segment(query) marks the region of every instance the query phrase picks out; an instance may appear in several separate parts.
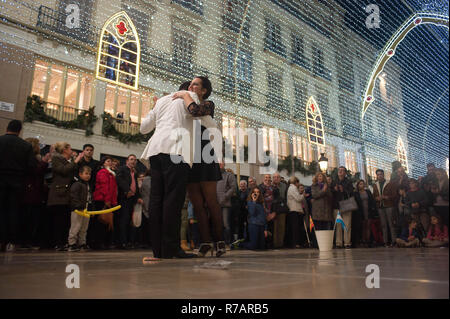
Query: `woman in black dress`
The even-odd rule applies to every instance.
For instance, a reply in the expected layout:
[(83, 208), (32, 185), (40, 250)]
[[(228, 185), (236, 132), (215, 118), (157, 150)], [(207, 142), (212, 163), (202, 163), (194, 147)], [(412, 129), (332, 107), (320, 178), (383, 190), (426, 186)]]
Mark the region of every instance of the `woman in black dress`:
[[(210, 163), (205, 163), (202, 155), (200, 163), (194, 163), (190, 171), (188, 181), (188, 188), (189, 197), (194, 207), (195, 214), (199, 221), (199, 225), (201, 238), (198, 255), (202, 257), (206, 255), (210, 250), (213, 255), (214, 244), (211, 239), (210, 220), (213, 228), (213, 236), (217, 246), (216, 256), (219, 257), (227, 252), (223, 236), (223, 222), (221, 210), (217, 200), (217, 194), (216, 187), (217, 181), (222, 179), (222, 176), (219, 165), (214, 153), (214, 149), (211, 147), (211, 156), (214, 156), (214, 161)], [(208, 78), (200, 76), (194, 78), (189, 86), (189, 90), (197, 94), (200, 104), (195, 103), (189, 94), (185, 91), (181, 91), (174, 94), (173, 98), (183, 98), (189, 113), (195, 116), (199, 114), (214, 116), (214, 102), (205, 100), (210, 96), (212, 89), (211, 83)], [(203, 154), (204, 147), (209, 146), (210, 140), (205, 140), (201, 139), (201, 149)], [(201, 125), (201, 131), (202, 137), (206, 128)], [(209, 212), (209, 217), (207, 211)]]

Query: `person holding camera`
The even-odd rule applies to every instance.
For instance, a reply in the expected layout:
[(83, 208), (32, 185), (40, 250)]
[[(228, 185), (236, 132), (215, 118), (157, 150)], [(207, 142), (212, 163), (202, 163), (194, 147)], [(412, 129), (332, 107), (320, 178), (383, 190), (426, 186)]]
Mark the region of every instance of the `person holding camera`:
[(251, 191), (247, 200), (248, 214), (248, 241), (243, 243), (243, 240), (238, 240), (234, 242), (231, 246), (232, 249), (238, 248), (251, 249), (249, 250), (265, 249), (265, 238), (267, 235), (266, 229), (267, 227), (266, 217), (264, 205), (264, 200), (261, 191), (258, 187), (254, 187)]

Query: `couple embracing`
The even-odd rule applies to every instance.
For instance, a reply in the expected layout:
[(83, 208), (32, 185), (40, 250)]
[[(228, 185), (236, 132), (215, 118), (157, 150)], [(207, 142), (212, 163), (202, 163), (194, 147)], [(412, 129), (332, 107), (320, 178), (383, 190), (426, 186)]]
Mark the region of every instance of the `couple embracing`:
[[(201, 145), (200, 154), (192, 154), (197, 148), (179, 141), (179, 137), (186, 142), (186, 136), (180, 136), (179, 132), (185, 132), (189, 139), (193, 134), (193, 121), (197, 119), (201, 121), (201, 137), (208, 128), (218, 128), (214, 120), (214, 102), (207, 100), (212, 91), (211, 83), (207, 77), (199, 76), (188, 82), (182, 84), (179, 91), (159, 99), (154, 107), (142, 121), (140, 131), (143, 135), (155, 130), (140, 159), (149, 159), (151, 172), (150, 215), (152, 247), (154, 258), (188, 258), (197, 256), (185, 253), (180, 247), (180, 235), (181, 213), (187, 190), (199, 223), (201, 239), (198, 255), (202, 257), (216, 249), (216, 256), (219, 257), (227, 251), (223, 237), (223, 223), (221, 210), (217, 200), (216, 184), (222, 177), (217, 159), (211, 162), (205, 161), (202, 155), (204, 149), (210, 151), (209, 155), (215, 158), (214, 149), (210, 144), (210, 140), (201, 139)], [(215, 245), (211, 238), (209, 218), (211, 218)], [(192, 160), (200, 156), (201, 160)], [(209, 217), (206, 208), (209, 212)]]

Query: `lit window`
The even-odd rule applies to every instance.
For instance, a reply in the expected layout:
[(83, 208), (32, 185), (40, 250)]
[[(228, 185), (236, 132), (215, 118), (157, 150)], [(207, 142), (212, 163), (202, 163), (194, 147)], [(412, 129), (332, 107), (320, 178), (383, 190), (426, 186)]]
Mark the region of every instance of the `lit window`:
[(401, 137), (399, 137), (397, 141), (397, 158), (404, 168), (407, 173), (408, 171), (408, 163), (406, 149), (404, 145), (403, 141)]
[(332, 169), (337, 167), (338, 166), (337, 163), (336, 151), (336, 147), (329, 145), (327, 145), (326, 148), (326, 153), (325, 151), (326, 156), (328, 159), (328, 167)]
[(306, 108), (307, 129), (308, 133), (308, 138), (310, 143), (319, 145), (325, 145), (325, 141), (324, 130), (321, 112), (317, 103), (312, 96), (308, 101)]
[(353, 175), (356, 171), (357, 173), (356, 157), (355, 153), (350, 151), (345, 151), (345, 166)]
[(306, 162), (312, 162), (314, 159), (314, 151), (311, 144), (309, 143), (307, 139), (303, 138), (302, 137), (303, 151), (303, 160)]
[(92, 77), (85, 74), (82, 74), (81, 86), (80, 90), (79, 103), (79, 108), (81, 109), (88, 110), (91, 106), (91, 96), (93, 85), (93, 81)]
[(302, 158), (302, 149), (303, 151), (302, 144), (302, 138), (299, 136), (294, 135), (292, 139), (293, 141), (293, 156), (297, 157), (298, 158)]
[(44, 99), (45, 88), (47, 80), (47, 76), (48, 64), (42, 61), (38, 60), (37, 59), (34, 70), (33, 83), (31, 94), (32, 95), (36, 95), (41, 97), (41, 99)]
[(78, 73), (71, 70), (67, 71), (65, 96), (63, 105), (72, 107), (76, 107), (77, 105), (77, 92), (79, 75)]
[(139, 63), (140, 59), (140, 47), (138, 35), (134, 25), (128, 15), (123, 11), (117, 13), (107, 20), (103, 27), (100, 37), (100, 42), (98, 50), (97, 71), (97, 78), (109, 82), (117, 84), (121, 86), (136, 90), (138, 87)]
[(62, 85), (64, 68), (62, 66), (56, 65), (52, 65), (51, 71), (51, 75), (49, 88), (47, 100), (46, 101), (50, 103), (56, 104), (60, 104), (61, 86)]
[[(117, 119), (117, 123), (122, 124), (126, 122), (135, 126), (142, 120), (154, 106), (154, 100), (153, 102), (154, 93), (147, 90), (141, 89), (137, 92), (110, 85), (107, 85), (105, 100), (105, 106), (104, 110), (112, 116)], [(132, 132), (134, 132), (134, 128), (133, 126)]]
[(278, 143), (279, 145), (278, 149), (279, 151), (279, 155), (283, 157), (287, 157), (289, 154), (289, 148), (288, 150), (289, 141), (288, 143), (289, 138), (288, 133), (284, 132), (280, 132), (279, 135), (279, 139)]
[(378, 169), (378, 165), (375, 159), (371, 158), (367, 158), (367, 173), (374, 181), (376, 178), (376, 170)]
[(236, 124), (234, 119), (224, 115), (222, 118), (222, 134), (226, 141), (232, 145), (233, 149), (233, 151), (236, 147), (236, 136), (235, 132)]

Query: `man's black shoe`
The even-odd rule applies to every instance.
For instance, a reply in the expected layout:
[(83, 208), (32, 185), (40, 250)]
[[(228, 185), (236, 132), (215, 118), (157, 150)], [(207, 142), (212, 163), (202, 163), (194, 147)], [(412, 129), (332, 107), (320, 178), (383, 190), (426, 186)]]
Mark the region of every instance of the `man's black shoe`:
[(184, 252), (186, 251), (180, 250), (179, 250), (177, 254), (174, 255), (174, 258), (196, 258), (197, 256), (197, 255), (189, 253)]

